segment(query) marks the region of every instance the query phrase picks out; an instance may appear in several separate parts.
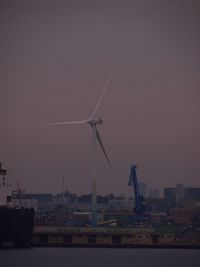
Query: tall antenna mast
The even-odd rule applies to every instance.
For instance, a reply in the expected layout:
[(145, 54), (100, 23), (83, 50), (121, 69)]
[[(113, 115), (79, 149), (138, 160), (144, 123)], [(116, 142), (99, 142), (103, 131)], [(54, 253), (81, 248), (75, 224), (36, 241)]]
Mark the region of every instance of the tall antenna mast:
[(62, 166), (62, 203), (64, 206), (64, 193), (65, 179), (64, 165), (64, 161), (63, 159)]
[(62, 166), (62, 212), (61, 210), (62, 216), (61, 214), (62, 220), (62, 226), (64, 226), (64, 188), (65, 182), (64, 184), (65, 180), (64, 165), (64, 161), (63, 159)]

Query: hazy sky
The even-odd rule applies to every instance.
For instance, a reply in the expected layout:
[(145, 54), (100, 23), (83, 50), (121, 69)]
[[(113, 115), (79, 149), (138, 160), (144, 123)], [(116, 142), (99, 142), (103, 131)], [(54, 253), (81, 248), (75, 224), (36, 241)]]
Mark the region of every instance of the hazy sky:
[(165, 186), (173, 186), (177, 183), (182, 183), (186, 186), (200, 186), (200, 127), (199, 123), (200, 107), (200, 2), (191, 0), (149, 0), (127, 1), (129, 0), (69, 1), (2, 1), (0, 3), (0, 118), (1, 122), (0, 141), (0, 161), (5, 162), (10, 161), (8, 168), (9, 178), (15, 188), (17, 180), (27, 192), (57, 192), (61, 191), (62, 169), (62, 160), (65, 162), (65, 188), (79, 194), (91, 192), (91, 155), (92, 133), (89, 125), (75, 126), (43, 127), (44, 123), (67, 120), (78, 120), (88, 118), (94, 107), (109, 73), (113, 68), (113, 76), (98, 113), (105, 120), (99, 129), (114, 169), (110, 171), (101, 151), (97, 152), (98, 168), (97, 174), (98, 192), (102, 194), (113, 193), (126, 193), (131, 164), (138, 164), (138, 179), (146, 182), (150, 188), (161, 188)]

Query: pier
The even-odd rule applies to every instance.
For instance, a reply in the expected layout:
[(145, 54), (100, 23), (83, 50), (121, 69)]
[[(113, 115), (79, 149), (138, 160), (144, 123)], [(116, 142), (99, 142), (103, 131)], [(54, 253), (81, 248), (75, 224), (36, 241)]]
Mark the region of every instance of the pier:
[(32, 238), (32, 246), (55, 246), (78, 247), (146, 247), (150, 247), (167, 246), (174, 245), (176, 240), (174, 234), (157, 234), (153, 228), (108, 228), (74, 227), (37, 227), (34, 231)]

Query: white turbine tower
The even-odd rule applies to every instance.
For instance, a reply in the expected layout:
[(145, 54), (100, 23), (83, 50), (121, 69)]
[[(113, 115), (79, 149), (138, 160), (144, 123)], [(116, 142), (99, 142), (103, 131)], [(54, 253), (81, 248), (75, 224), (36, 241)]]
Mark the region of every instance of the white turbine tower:
[(105, 92), (109, 84), (111, 78), (111, 74), (107, 80), (104, 86), (95, 108), (91, 115), (88, 119), (84, 120), (76, 121), (69, 121), (50, 123), (46, 124), (46, 126), (74, 124), (88, 124), (91, 126), (93, 133), (92, 154), (92, 227), (96, 227), (97, 218), (96, 191), (96, 146), (97, 142), (98, 142), (111, 169), (111, 164), (103, 144), (101, 139), (100, 136), (97, 126), (98, 125), (102, 124), (103, 121), (101, 117), (97, 117), (95, 116), (99, 108), (103, 98)]

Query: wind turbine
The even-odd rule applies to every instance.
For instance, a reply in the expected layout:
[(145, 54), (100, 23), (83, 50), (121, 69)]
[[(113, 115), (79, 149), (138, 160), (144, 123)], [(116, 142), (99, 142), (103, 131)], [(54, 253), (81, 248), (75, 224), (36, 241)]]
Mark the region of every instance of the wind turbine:
[(106, 90), (107, 89), (111, 79), (111, 74), (106, 81), (103, 88), (94, 110), (89, 118), (85, 120), (75, 121), (69, 121), (50, 123), (46, 124), (46, 126), (66, 125), (71, 124), (79, 124), (77, 125), (84, 124), (89, 124), (91, 127), (93, 133), (92, 152), (92, 226), (96, 228), (97, 216), (97, 209), (96, 190), (96, 152), (97, 142), (98, 142), (102, 150), (105, 157), (110, 168), (111, 169), (112, 168), (111, 163), (105, 149), (100, 136), (97, 126), (103, 123), (103, 121), (101, 117), (96, 117), (96, 114), (99, 108)]

